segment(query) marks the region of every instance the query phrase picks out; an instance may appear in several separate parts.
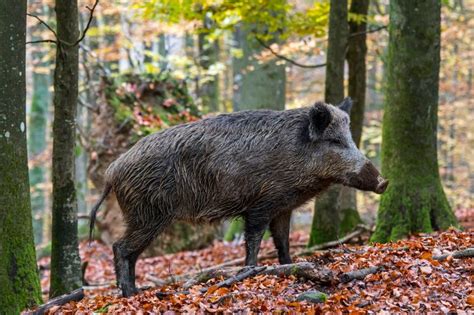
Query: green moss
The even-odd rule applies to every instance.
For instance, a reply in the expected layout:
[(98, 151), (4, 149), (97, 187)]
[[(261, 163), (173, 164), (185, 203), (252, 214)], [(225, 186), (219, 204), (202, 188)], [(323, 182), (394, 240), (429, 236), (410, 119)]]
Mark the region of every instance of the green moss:
[(26, 118), (25, 112), (26, 96), (25, 71), (26, 12), (27, 8), (27, 0), (9, 2), (0, 2), (0, 54), (0, 161), (0, 314), (16, 314), (41, 302), (41, 293), (35, 254), (32, 226), (26, 133), (24, 129)]
[(357, 210), (349, 208), (340, 209), (335, 205), (340, 197), (341, 188), (337, 185), (334, 185), (327, 190), (318, 200), (315, 207), (311, 232), (308, 247), (324, 243), (338, 239), (350, 232), (353, 231), (356, 226), (362, 222)]
[(319, 291), (313, 290), (312, 291), (308, 291), (301, 294), (297, 297), (297, 301), (307, 301), (313, 303), (325, 303), (327, 300), (327, 295), (324, 293)]
[(357, 225), (362, 223), (362, 221), (358, 212), (356, 209), (352, 209), (348, 208), (342, 210), (343, 218), (340, 224), (339, 230), (341, 235), (345, 235), (350, 232), (352, 232)]
[(237, 236), (242, 234), (244, 230), (244, 222), (242, 218), (236, 218), (231, 221), (231, 222), (225, 234), (224, 239), (224, 240), (229, 242), (234, 240)]
[(384, 113), (382, 135), (382, 170), (384, 175), (390, 182), (387, 190), (382, 196), (378, 214), (376, 231), (372, 237), (372, 241), (383, 242), (399, 239), (416, 232), (429, 232), (457, 225), (455, 217), (449, 206), (440, 181), (437, 157), (437, 121), (440, 51), (440, 2), (403, 2), (391, 1), (390, 6), (390, 35), (387, 62), (388, 74), (386, 88), (386, 101)]

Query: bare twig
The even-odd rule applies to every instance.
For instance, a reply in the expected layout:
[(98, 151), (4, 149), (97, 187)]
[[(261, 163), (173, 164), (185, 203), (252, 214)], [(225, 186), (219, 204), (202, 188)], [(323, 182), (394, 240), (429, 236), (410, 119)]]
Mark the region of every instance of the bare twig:
[(79, 218), (77, 219), (89, 219), (90, 217), (88, 213), (78, 213), (77, 217)]
[(73, 45), (74, 46), (78, 45), (85, 37), (86, 34), (89, 29), (90, 26), (93, 19), (94, 11), (97, 6), (99, 2), (99, 0), (96, 0), (92, 8), (88, 6), (85, 7), (90, 11), (90, 12), (88, 21), (82, 33), (82, 34)]
[(387, 29), (388, 25), (384, 25), (369, 29), (365, 31), (353, 33), (349, 35), (349, 39), (353, 37), (359, 36), (361, 35), (368, 34), (380, 31), (381, 30)]
[(325, 249), (337, 246), (347, 242), (352, 239), (360, 235), (365, 231), (368, 229), (360, 224), (354, 231), (348, 234), (340, 239), (321, 244), (316, 245), (309, 248), (301, 251), (298, 253), (296, 253), (296, 256), (301, 256), (310, 255), (314, 253), (316, 251)]
[(36, 19), (50, 31), (52, 32), (56, 40), (49, 39), (43, 40), (28, 41), (26, 44), (43, 43), (51, 43), (58, 44), (58, 42), (63, 45), (72, 46), (76, 46), (84, 39), (93, 19), (94, 10), (95, 10), (100, 0), (96, 0), (92, 7), (86, 6), (86, 7), (90, 12), (89, 18), (85, 28), (82, 32), (81, 36), (73, 43), (69, 43), (63, 40), (59, 39), (55, 30), (37, 15), (29, 13), (25, 14)]
[(449, 256), (453, 256), (451, 257), (456, 259), (467, 258), (473, 258), (474, 256), (474, 248), (467, 248), (467, 249), (456, 251), (452, 253), (436, 256), (431, 257), (435, 260), (441, 261), (446, 260)]
[[(36, 19), (42, 24), (50, 31), (51, 31), (56, 39), (57, 41), (58, 37), (57, 34), (51, 26), (50, 26), (43, 20), (38, 16), (34, 14), (28, 13), (26, 13), (27, 16), (32, 17)], [(52, 41), (55, 42), (56, 44), (56, 41)]]
[(260, 39), (257, 36), (255, 37), (259, 44), (268, 50), (275, 56), (292, 64), (299, 67), (304, 68), (318, 68), (325, 67), (327, 63), (317, 64), (308, 65), (306, 64), (302, 64), (296, 61), (278, 53), (268, 45), (266, 44)]
[[(256, 35), (255, 38), (259, 43), (262, 46), (271, 52), (274, 56), (278, 58), (286, 61), (296, 66), (303, 68), (318, 68), (325, 67), (327, 63), (315, 64), (303, 64), (296, 61), (281, 54), (274, 50), (271, 46), (266, 44)], [(377, 32), (379, 31), (387, 28), (387, 25), (383, 25), (378, 27), (361, 32), (354, 33), (348, 36), (349, 40), (350, 39), (354, 37), (366, 34)]]
[(84, 107), (93, 112), (96, 113), (98, 112), (98, 109), (92, 105), (84, 101), (83, 99), (79, 98), (78, 99), (78, 103), (79, 105)]
[(45, 43), (49, 43), (56, 44), (58, 43), (54, 40), (48, 39), (44, 39), (46, 40), (40, 40), (28, 41), (24, 44), (28, 44)]

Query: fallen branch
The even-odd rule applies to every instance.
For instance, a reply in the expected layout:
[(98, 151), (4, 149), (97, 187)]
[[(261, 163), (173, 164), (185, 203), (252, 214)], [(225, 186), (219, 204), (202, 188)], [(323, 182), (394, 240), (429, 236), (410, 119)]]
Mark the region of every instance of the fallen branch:
[[(326, 268), (319, 268), (314, 264), (310, 262), (300, 262), (298, 263), (282, 265), (264, 266), (256, 266), (244, 268), (236, 267), (231, 267), (213, 271), (208, 273), (201, 273), (190, 279), (181, 287), (186, 290), (173, 292), (158, 292), (157, 297), (162, 298), (170, 295), (181, 294), (189, 294), (188, 289), (195, 285), (202, 283), (214, 278), (223, 278), (225, 279), (208, 288), (204, 288), (200, 289), (200, 293), (204, 293), (216, 290), (222, 287), (228, 287), (247, 278), (259, 275), (294, 276), (298, 278), (312, 281), (319, 284), (332, 284), (335, 280), (332, 271)], [(159, 284), (163, 284), (162, 280), (160, 280)]]
[[(254, 266), (246, 268), (245, 269), (238, 273), (212, 286), (213, 288), (217, 289), (223, 287), (228, 287), (247, 278), (252, 277), (266, 270), (268, 268), (265, 266)], [(206, 292), (210, 289), (205, 289), (205, 293)]]
[(371, 267), (344, 273), (340, 276), (340, 282), (345, 283), (349, 282), (353, 280), (363, 280), (367, 275), (376, 273), (384, 269), (384, 267), (382, 266), (373, 266), (375, 267)]
[(46, 303), (40, 306), (35, 310), (28, 313), (27, 314), (37, 315), (41, 315), (45, 313), (51, 308), (55, 306), (61, 306), (69, 302), (74, 301), (79, 301), (83, 299), (84, 297), (84, 292), (83, 288), (80, 288), (75, 290), (70, 293), (54, 298), (50, 300)]
[(445, 254), (437, 256), (433, 256), (432, 259), (440, 261), (446, 260), (450, 255), (453, 258), (459, 259), (464, 258), (470, 258), (474, 257), (474, 248), (469, 248), (462, 250), (453, 252), (448, 254)]
[(316, 251), (338, 246), (349, 241), (350, 240), (360, 235), (365, 231), (367, 230), (367, 228), (363, 226), (358, 226), (354, 231), (348, 234), (340, 239), (321, 244), (316, 245), (309, 248), (301, 251), (298, 253), (296, 253), (296, 256), (304, 256), (313, 254)]
[(178, 291), (160, 292), (156, 293), (156, 297), (163, 298), (171, 295), (182, 294), (186, 295), (190, 293), (189, 288), (200, 283), (206, 282), (210, 279), (220, 277), (225, 279), (210, 287), (200, 289), (200, 293), (211, 293), (222, 287), (228, 287), (247, 278), (260, 275), (294, 276), (300, 279), (309, 280), (316, 283), (324, 285), (342, 283), (346, 283), (355, 280), (363, 280), (367, 275), (376, 273), (380, 271), (384, 270), (384, 266), (379, 266), (371, 267), (344, 273), (338, 278), (335, 277), (330, 269), (324, 268), (318, 268), (314, 263), (308, 262), (302, 262), (293, 264), (266, 266), (255, 266), (242, 269), (235, 267), (226, 268), (207, 274), (199, 274), (195, 278), (189, 279), (183, 287), (184, 291)]
[[(239, 258), (211, 267), (205, 268), (201, 270), (188, 273), (181, 275), (171, 276), (164, 279), (157, 278), (152, 275), (147, 275), (146, 279), (158, 286), (161, 286), (173, 283), (182, 282), (186, 282), (184, 287), (189, 288), (193, 284), (187, 283), (193, 279), (202, 279), (198, 282), (204, 282), (212, 278), (218, 277), (220, 272), (225, 268), (245, 263), (245, 258)], [(338, 246), (360, 235), (369, 228), (362, 225), (359, 225), (354, 232), (348, 234), (340, 239), (321, 244), (316, 245), (312, 247), (295, 253), (294, 256), (305, 256), (313, 254), (316, 251)], [(272, 250), (263, 254), (258, 257), (260, 261), (264, 260), (277, 258), (277, 250)]]

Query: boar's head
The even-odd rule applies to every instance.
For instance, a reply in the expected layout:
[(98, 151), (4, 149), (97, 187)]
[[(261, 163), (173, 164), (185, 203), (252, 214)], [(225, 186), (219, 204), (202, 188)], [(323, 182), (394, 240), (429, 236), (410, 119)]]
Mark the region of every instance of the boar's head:
[(384, 192), (388, 185), (388, 181), (383, 178), (375, 167), (363, 154), (357, 147), (352, 138), (350, 128), (350, 119), (349, 115), (352, 104), (351, 98), (346, 98), (342, 103), (337, 106), (333, 106), (320, 102), (316, 103), (309, 111), (309, 137), (315, 149), (314, 153), (316, 173), (319, 178), (329, 179), (333, 182), (356, 188), (361, 190), (370, 191), (380, 194)]

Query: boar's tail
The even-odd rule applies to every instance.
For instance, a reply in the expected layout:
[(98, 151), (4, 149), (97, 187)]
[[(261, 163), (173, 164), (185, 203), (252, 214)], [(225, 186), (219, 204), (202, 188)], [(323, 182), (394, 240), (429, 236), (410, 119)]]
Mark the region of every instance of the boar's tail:
[(110, 183), (106, 183), (104, 190), (100, 198), (96, 204), (95, 204), (90, 213), (90, 223), (89, 240), (89, 244), (91, 243), (92, 239), (93, 230), (95, 225), (96, 215), (98, 210), (103, 202), (110, 193), (112, 189), (112, 185)]

